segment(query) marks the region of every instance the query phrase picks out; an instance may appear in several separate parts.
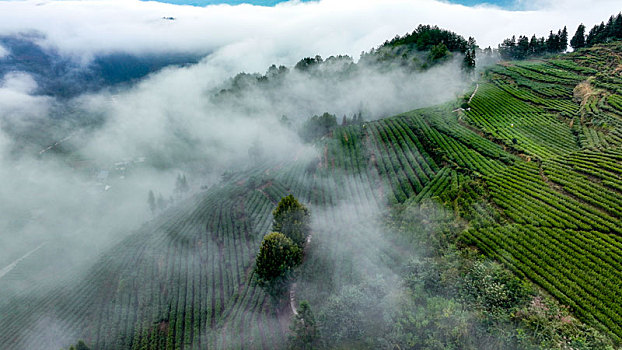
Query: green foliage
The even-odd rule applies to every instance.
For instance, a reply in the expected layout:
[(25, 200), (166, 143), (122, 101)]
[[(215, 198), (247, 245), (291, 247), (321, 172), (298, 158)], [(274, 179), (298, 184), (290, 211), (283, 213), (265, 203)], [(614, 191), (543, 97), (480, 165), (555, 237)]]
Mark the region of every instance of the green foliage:
[(585, 46), (592, 46), (596, 44), (605, 43), (610, 41), (622, 39), (622, 13), (620, 13), (616, 16), (610, 16), (610, 17), (606, 24), (602, 21), (600, 25), (595, 25), (589, 32), (585, 39)]
[(438, 61), (446, 58), (450, 56), (450, 52), (445, 44), (442, 42), (432, 47), (431, 46), (430, 52), (428, 56), (430, 61)]
[(408, 46), (420, 51), (428, 51), (441, 44), (448, 50), (452, 52), (466, 52), (468, 45), (467, 41), (461, 36), (453, 32), (439, 28), (438, 26), (423, 25), (419, 25), (412, 33), (401, 36), (397, 36), (393, 39), (384, 43), (383, 47), (389, 47)]
[(283, 234), (278, 232), (272, 232), (264, 237), (259, 253), (256, 259), (256, 266), (255, 271), (257, 275), (259, 282), (268, 284), (272, 281), (285, 276), (296, 266), (302, 261), (302, 251), (294, 242)]
[(306, 121), (299, 131), (299, 134), (305, 142), (310, 142), (317, 139), (327, 135), (335, 128), (338, 126), (336, 116), (328, 113), (325, 113), (320, 116), (316, 115)]
[(297, 70), (302, 71), (307, 71), (313, 67), (317, 66), (323, 63), (323, 60), (321, 56), (317, 55), (313, 58), (310, 57), (304, 58), (297, 63), (294, 68)]
[(585, 26), (582, 24), (580, 24), (570, 42), (571, 47), (575, 50), (585, 47), (586, 43), (585, 42)]
[(315, 318), (308, 301), (301, 301), (297, 310), (298, 314), (294, 318), (292, 322), (291, 329), (292, 334), (290, 336), (289, 349), (295, 349), (310, 350), (318, 348), (319, 344), (319, 334)]
[(499, 45), (498, 50), (502, 58), (511, 60), (518, 59), (518, 60), (536, 56), (540, 56), (546, 53), (558, 53), (567, 51), (568, 41), (568, 35), (566, 27), (557, 31), (557, 33), (550, 32), (549, 36), (545, 39), (544, 37), (538, 38), (534, 35), (530, 39), (526, 36), (520, 35), (517, 40), (516, 36), (506, 39)]
[(601, 333), (578, 322), (571, 314), (568, 308), (560, 305), (552, 299), (538, 296), (534, 298), (526, 305), (515, 313), (516, 319), (523, 324), (530, 330), (533, 337), (540, 340), (543, 348), (570, 348), (580, 350), (614, 350), (613, 344)]
[(294, 242), (298, 247), (303, 248), (310, 230), (310, 217), (309, 210), (292, 195), (291, 194), (282, 198), (273, 212), (273, 219), (272, 230), (283, 234)]
[(72, 344), (69, 348), (69, 350), (90, 350), (90, 347), (87, 346), (84, 341), (80, 340), (75, 346), (73, 345)]
[(347, 344), (354, 348), (372, 348), (383, 334), (383, 324), (385, 313), (393, 309), (387, 305), (388, 287), (382, 279), (364, 282), (357, 285), (344, 286), (338, 293), (331, 296), (318, 316), (319, 331), (328, 348), (332, 348), (340, 345)]
[(476, 65), (476, 50), (477, 46), (476, 43), (475, 38), (471, 37), (469, 37), (468, 41), (468, 45), (463, 62), (463, 68), (467, 71), (471, 72), (470, 71), (474, 70), (474, 69)]
[[(328, 229), (315, 233), (298, 276), (296, 293), (313, 302), (317, 332), (301, 322), (293, 325), (300, 347), (368, 348), (433, 349), (610, 349), (620, 343), (620, 305), (622, 184), (622, 100), (617, 72), (618, 59), (609, 53), (622, 50), (620, 43), (593, 46), (553, 60), (510, 63), (490, 69), (464, 112), (451, 105), (423, 109), (380, 120), (332, 127), (332, 136), (321, 140), (325, 150), (311, 169), (307, 169), (308, 160), (280, 164), (278, 168), (262, 164), (242, 172), (227, 172), (224, 185), (207, 189), (159, 216), (115, 247), (115, 253), (103, 257), (77, 286), (40, 299), (17, 298), (0, 311), (14, 316), (1, 320), (0, 344), (9, 344), (23, 333), (27, 342), (43, 348), (47, 337), (24, 331), (32, 317), (24, 305), (43, 312), (53, 305), (60, 319), (101, 348), (278, 348), (287, 335), (273, 317), (275, 306), (268, 303), (265, 291), (278, 299), (287, 291), (293, 267), (301, 260), (302, 249), (285, 235), (280, 234), (278, 253), (288, 252), (274, 263), (272, 280), (262, 280), (253, 265), (264, 233), (270, 229), (270, 214), (276, 202), (289, 192), (322, 209), (346, 202), (349, 214), (318, 210)], [(573, 100), (574, 88), (586, 79), (593, 89), (584, 104)], [(366, 227), (365, 217), (378, 211), (391, 228)], [(300, 209), (301, 204), (293, 201), (279, 210)], [(300, 318), (313, 319), (302, 305)], [(544, 295), (551, 294), (567, 308)], [(255, 276), (265, 290), (252, 282)], [(418, 257), (405, 265), (406, 257)], [(299, 233), (304, 225), (293, 225)], [(387, 202), (393, 204), (386, 214)]]

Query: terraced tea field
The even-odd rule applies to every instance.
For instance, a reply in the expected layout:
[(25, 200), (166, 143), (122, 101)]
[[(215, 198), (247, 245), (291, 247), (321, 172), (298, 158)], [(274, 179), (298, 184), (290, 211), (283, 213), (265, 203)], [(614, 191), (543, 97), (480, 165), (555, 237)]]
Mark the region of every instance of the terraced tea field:
[[(309, 206), (317, 224), (303, 271), (321, 267), (315, 252), (323, 251), (331, 260), (338, 279), (355, 279), (353, 264), (368, 266), (371, 274), (376, 262), (356, 253), (373, 247), (388, 266), (407, 257), (410, 248), (375, 244), (374, 236), (361, 233), (369, 229), (366, 218), (384, 214), (388, 206), (417, 206), (430, 201), (439, 202), (469, 224), (459, 238), (460, 245), (474, 246), (553, 295), (583, 321), (622, 341), (622, 108), (622, 43), (586, 49), (550, 60), (502, 63), (486, 71), (472, 100), (461, 110), (473, 91), (468, 92), (464, 101), (410, 112), (377, 121), (339, 127), (318, 143), (318, 158), (272, 164), (235, 174), (231, 179), (198, 194), (149, 223), (121, 243), (76, 282), (43, 297), (31, 292), (12, 296), (0, 309), (0, 343), (3, 349), (44, 349), (49, 339), (40, 327), (54, 321), (66, 345), (82, 338), (96, 349), (202, 349), (283, 348), (287, 337), (289, 313), (272, 309), (269, 298), (253, 281), (253, 262), (263, 235), (269, 232), (272, 211), (281, 197), (291, 193)], [(300, 277), (298, 294), (321, 304), (333, 280), (309, 282)], [(476, 184), (482, 191), (467, 190)]]

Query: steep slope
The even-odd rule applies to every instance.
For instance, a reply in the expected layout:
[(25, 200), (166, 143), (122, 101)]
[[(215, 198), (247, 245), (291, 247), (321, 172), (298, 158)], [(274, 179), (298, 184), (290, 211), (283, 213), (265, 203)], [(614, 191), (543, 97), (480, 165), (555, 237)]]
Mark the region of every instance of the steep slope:
[[(426, 217), (423, 221), (456, 220), (467, 225), (459, 240), (463, 246), (474, 246), (559, 299), (581, 320), (609, 334), (618, 343), (622, 337), (622, 279), (619, 260), (622, 255), (622, 226), (619, 218), (622, 211), (622, 82), (620, 75), (622, 44), (593, 47), (549, 61), (511, 62), (491, 68), (479, 83), (475, 96), (452, 104), (409, 112), (391, 118), (339, 127), (322, 140), (319, 159), (300, 159), (246, 171), (194, 197), (144, 227), (102, 258), (82, 281), (45, 296), (30, 295), (16, 296), (0, 310), (0, 344), (7, 349), (46, 349), (51, 345), (65, 346), (81, 338), (96, 349), (284, 348), (289, 314), (272, 309), (269, 298), (253, 283), (252, 266), (261, 238), (270, 228), (271, 212), (281, 196), (291, 193), (311, 207), (315, 229), (296, 289), (297, 295), (322, 308), (342, 286), (381, 275), (383, 283), (399, 285), (397, 272), (415, 248), (390, 238), (388, 233), (377, 229), (374, 217), (386, 215), (389, 207), (425, 208), (436, 202), (446, 208), (442, 218)], [(54, 339), (43, 330), (52, 323), (61, 335)]]

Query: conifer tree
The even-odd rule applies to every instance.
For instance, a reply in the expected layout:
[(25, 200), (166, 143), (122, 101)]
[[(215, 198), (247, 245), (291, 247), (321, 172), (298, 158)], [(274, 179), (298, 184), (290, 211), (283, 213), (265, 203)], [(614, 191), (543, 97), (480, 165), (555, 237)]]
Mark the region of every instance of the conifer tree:
[(585, 47), (585, 26), (582, 24), (580, 24), (570, 42), (570, 44), (574, 50), (581, 49), (579, 48)]
[(280, 232), (290, 239), (300, 247), (303, 247), (310, 230), (310, 217), (309, 210), (297, 200), (292, 194), (282, 198), (273, 212), (273, 223), (272, 230), (275, 232)]
[(567, 50), (568, 46), (568, 34), (566, 26), (565, 25), (562, 31), (561, 30), (559, 45), (559, 52), (564, 52)]

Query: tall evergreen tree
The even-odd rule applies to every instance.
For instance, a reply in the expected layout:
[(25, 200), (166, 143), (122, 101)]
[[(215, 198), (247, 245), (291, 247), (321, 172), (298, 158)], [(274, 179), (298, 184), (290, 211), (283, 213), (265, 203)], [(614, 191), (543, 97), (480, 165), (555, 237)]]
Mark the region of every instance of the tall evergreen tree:
[(614, 38), (615, 36), (615, 29), (614, 27), (615, 19), (613, 15), (608, 19), (607, 25), (606, 23), (605, 27), (604, 34), (606, 38)]
[(535, 34), (534, 33), (530, 40), (529, 45), (529, 50), (528, 48), (529, 55), (537, 55), (535, 54), (539, 53), (539, 45), (538, 40)]
[(310, 231), (310, 217), (309, 210), (292, 195), (291, 194), (282, 198), (273, 212), (273, 223), (272, 230), (276, 232), (280, 232), (290, 239), (300, 247), (302, 248)]
[(585, 39), (585, 26), (582, 24), (580, 24), (570, 42), (570, 44), (574, 50), (581, 49), (579, 48), (585, 47), (586, 44)]
[(525, 36), (521, 35), (518, 40), (517, 42), (516, 49), (515, 58), (521, 59), (525, 58), (528, 54), (529, 48), (529, 39)]
[(613, 26), (614, 30), (613, 30), (615, 38), (618, 39), (622, 39), (622, 13), (619, 13), (617, 16)]
[(475, 68), (476, 64), (476, 47), (477, 47), (475, 39), (473, 37), (469, 37), (468, 41), (468, 45), (463, 62), (463, 68), (467, 71), (471, 71)]
[(561, 52), (565, 52), (568, 48), (568, 34), (566, 26), (565, 25), (562, 31), (561, 31), (559, 43), (559, 51)]
[(557, 31), (559, 32), (555, 35), (551, 30), (548, 38), (546, 42), (546, 47), (547, 51), (551, 53), (555, 53), (560, 51), (560, 39), (561, 31)]

